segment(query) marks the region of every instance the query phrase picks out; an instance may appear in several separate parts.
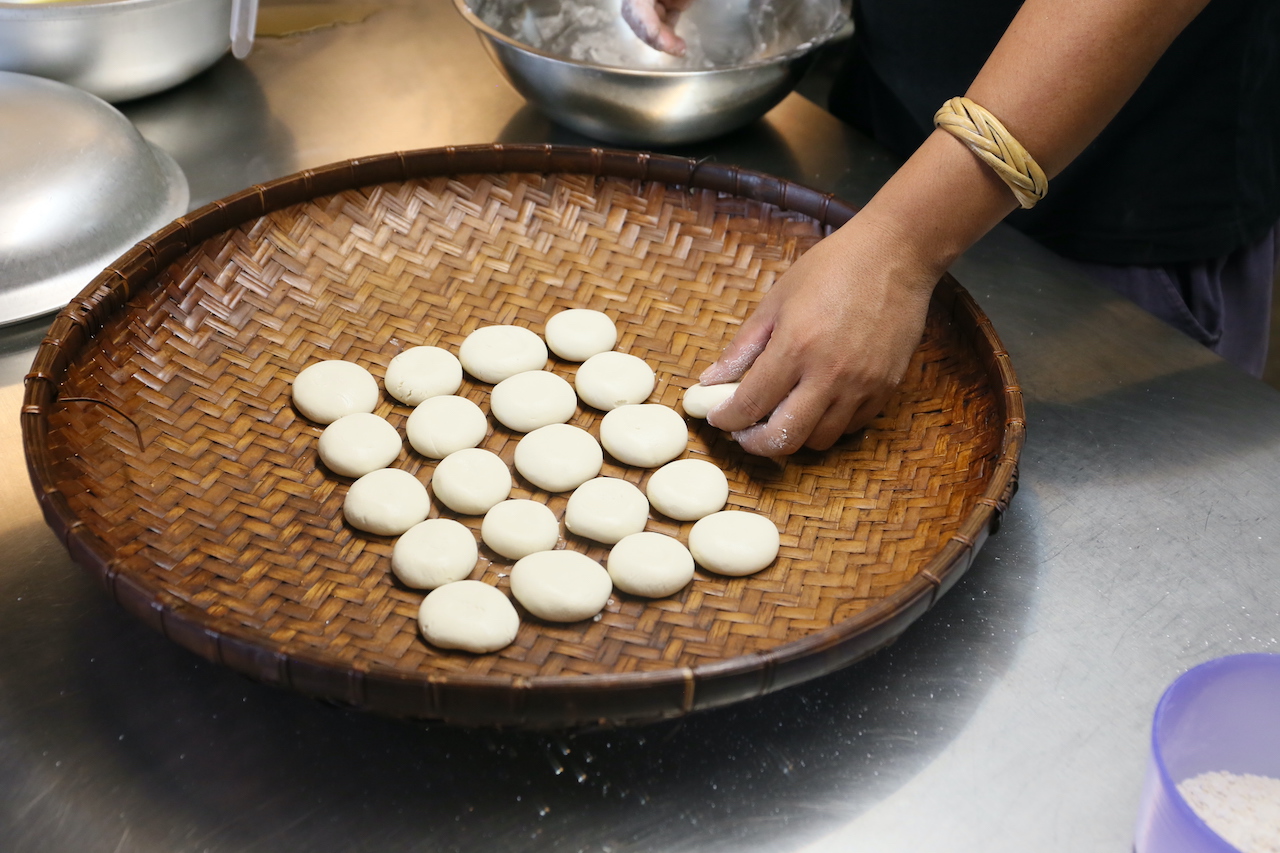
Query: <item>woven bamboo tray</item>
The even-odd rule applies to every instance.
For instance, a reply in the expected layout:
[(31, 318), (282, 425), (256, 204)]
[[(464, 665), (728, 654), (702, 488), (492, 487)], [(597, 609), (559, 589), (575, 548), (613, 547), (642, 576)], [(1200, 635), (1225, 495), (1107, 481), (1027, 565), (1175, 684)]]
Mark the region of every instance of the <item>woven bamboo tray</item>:
[[(716, 460), (731, 478), (731, 506), (768, 514), (783, 532), (780, 559), (758, 575), (730, 579), (702, 573), (676, 597), (651, 602), (616, 592), (601, 618), (567, 626), (542, 623), (526, 614), (515, 644), (490, 656), (435, 650), (421, 641), (414, 618), (423, 593), (400, 586), (388, 569), (393, 539), (361, 534), (342, 523), (341, 502), (349, 480), (329, 474), (316, 458), (319, 427), (302, 419), (290, 405), (290, 383), (299, 370), (316, 359), (341, 357), (365, 365), (380, 379), (391, 357), (412, 344), (456, 347), (481, 324), (520, 323), (540, 332), (548, 315), (571, 306), (604, 309), (621, 327), (619, 348), (648, 360), (659, 376), (652, 400), (674, 406), (772, 282), (798, 255), (854, 213), (834, 198), (762, 174), (671, 157), (546, 146), (487, 146), (410, 152), (340, 163), (246, 190), (179, 219), (139, 245), (96, 279), (55, 319), (27, 378), (22, 420), (29, 471), (46, 519), (76, 561), (92, 572), (123, 607), (177, 643), (237, 671), (321, 698), (394, 715), (474, 723), (548, 727), (661, 719), (757, 696), (836, 669), (892, 641), (960, 577), (997, 523), (1014, 490), (1025, 421), (1014, 373), (989, 321), (949, 276), (936, 289), (925, 334), (903, 385), (871, 427), (825, 453), (803, 453), (780, 464), (748, 456), (704, 423), (692, 422), (689, 455)], [(482, 547), (475, 577), (505, 588), (510, 563)], [(496, 425), (483, 445), (510, 461), (518, 436)], [(536, 497), (561, 515), (566, 497), (540, 493), (518, 477), (513, 497)], [(406, 447), (396, 464), (427, 479), (435, 464)], [(377, 411), (402, 429), (410, 409), (386, 396)], [(606, 461), (603, 473), (643, 484), (648, 473)], [(688, 527), (653, 514), (649, 528), (684, 538)], [(488, 386), (467, 379), (461, 392), (487, 408)], [(594, 431), (600, 415), (581, 406), (572, 423)], [(565, 544), (603, 560), (606, 549), (569, 537)], [(552, 359), (550, 369), (570, 379), (575, 366)]]

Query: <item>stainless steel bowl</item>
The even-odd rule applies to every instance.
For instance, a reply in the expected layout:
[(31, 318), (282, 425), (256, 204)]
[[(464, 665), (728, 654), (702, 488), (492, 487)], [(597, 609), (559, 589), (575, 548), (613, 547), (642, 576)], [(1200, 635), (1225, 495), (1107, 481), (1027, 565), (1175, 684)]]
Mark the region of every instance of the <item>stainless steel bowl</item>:
[(0, 1), (0, 70), (30, 74), (65, 82), (112, 102), (128, 100), (171, 88), (207, 68), (229, 50), (232, 0), (70, 0), (18, 3)]
[(100, 99), (66, 84), (31, 76), (0, 71), (0, 185), (5, 189), (0, 195), (0, 324), (16, 322), (59, 309), (123, 252), (185, 211), (189, 187), (180, 168), (167, 154), (149, 145), (122, 114)]
[(618, 0), (454, 0), (457, 10), (475, 28), (494, 62), (521, 96), (557, 122), (588, 136), (617, 144), (667, 146), (706, 139), (743, 126), (767, 112), (794, 88), (817, 47), (849, 31), (848, 13), (839, 0), (700, 0), (684, 13), (676, 30), (690, 43), (687, 57), (670, 57), (644, 46), (622, 22)]

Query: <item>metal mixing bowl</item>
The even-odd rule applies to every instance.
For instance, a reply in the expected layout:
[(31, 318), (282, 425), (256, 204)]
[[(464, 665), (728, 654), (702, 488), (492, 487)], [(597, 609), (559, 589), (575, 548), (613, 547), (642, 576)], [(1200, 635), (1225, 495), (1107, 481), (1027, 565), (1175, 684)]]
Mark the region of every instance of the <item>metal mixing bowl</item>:
[(0, 70), (30, 74), (66, 82), (114, 103), (162, 91), (186, 80), (215, 63), (230, 47), (231, 0), (69, 0), (17, 3), (0, 1)]
[(65, 304), (109, 264), (143, 238), (186, 211), (189, 187), (181, 170), (169, 156), (149, 145), (123, 115), (100, 99), (68, 85), (28, 75), (0, 72), (0, 185), (5, 189), (0, 195), (0, 324), (16, 322), (53, 311)]
[(700, 0), (682, 15), (676, 31), (690, 43), (686, 57), (670, 57), (642, 45), (621, 19), (618, 0), (454, 0), (457, 9), (479, 34), (493, 61), (522, 96), (557, 122), (586, 135), (616, 144), (667, 146), (706, 139), (743, 126), (767, 112), (794, 88), (817, 47), (849, 31), (848, 13), (838, 0)]

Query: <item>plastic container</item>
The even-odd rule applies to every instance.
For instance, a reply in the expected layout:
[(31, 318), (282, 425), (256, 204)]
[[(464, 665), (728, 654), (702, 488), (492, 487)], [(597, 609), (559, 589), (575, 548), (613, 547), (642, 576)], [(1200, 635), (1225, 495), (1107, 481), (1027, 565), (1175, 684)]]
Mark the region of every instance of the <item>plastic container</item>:
[(1156, 707), (1151, 740), (1152, 751), (1135, 836), (1135, 853), (1237, 853), (1237, 849), (1208, 827), (1177, 791), (1177, 784), (1203, 773), (1217, 771), (1280, 778), (1280, 654), (1243, 654), (1211, 660), (1186, 672), (1171, 684)]

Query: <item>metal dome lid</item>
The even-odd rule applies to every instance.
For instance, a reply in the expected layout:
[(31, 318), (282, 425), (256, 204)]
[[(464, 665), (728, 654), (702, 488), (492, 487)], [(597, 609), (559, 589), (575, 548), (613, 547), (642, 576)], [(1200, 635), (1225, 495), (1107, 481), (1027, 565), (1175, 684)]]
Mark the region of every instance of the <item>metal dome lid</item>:
[(95, 96), (65, 84), (23, 74), (0, 71), (0, 324), (9, 324), (60, 309), (112, 261), (142, 239), (184, 212), (190, 196), (185, 175), (169, 155), (148, 143), (122, 113)]

